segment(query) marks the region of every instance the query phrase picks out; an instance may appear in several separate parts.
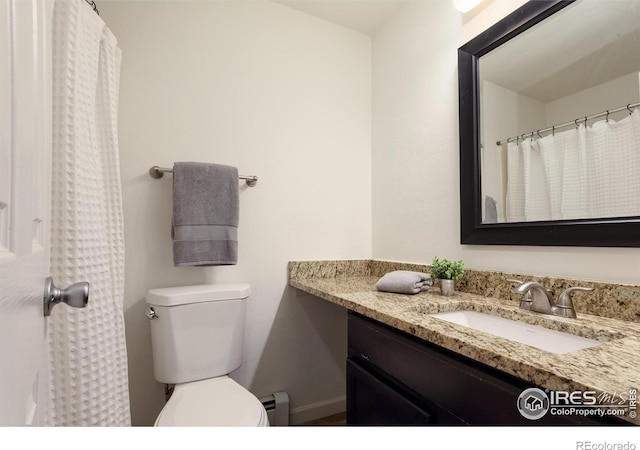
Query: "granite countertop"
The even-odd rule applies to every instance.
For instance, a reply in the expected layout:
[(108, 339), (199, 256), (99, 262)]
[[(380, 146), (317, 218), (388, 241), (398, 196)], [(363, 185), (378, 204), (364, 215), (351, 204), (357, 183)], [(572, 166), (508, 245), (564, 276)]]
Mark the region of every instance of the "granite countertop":
[[(427, 292), (411, 295), (378, 292), (375, 285), (380, 276), (357, 270), (349, 276), (342, 275), (317, 277), (302, 270), (291, 269), (289, 283), (293, 287), (373, 319), (541, 387), (553, 390), (574, 391), (589, 391), (627, 397), (630, 389), (640, 389), (640, 323), (592, 315), (578, 312), (578, 319), (570, 319), (541, 314), (520, 309), (517, 302), (457, 291), (453, 297), (441, 296), (437, 287), (433, 287)], [(508, 318), (516, 317), (525, 322), (601, 341), (602, 345), (562, 354), (552, 353), (432, 317), (427, 314), (460, 309), (473, 310)], [(621, 419), (640, 425), (640, 419), (626, 414)]]

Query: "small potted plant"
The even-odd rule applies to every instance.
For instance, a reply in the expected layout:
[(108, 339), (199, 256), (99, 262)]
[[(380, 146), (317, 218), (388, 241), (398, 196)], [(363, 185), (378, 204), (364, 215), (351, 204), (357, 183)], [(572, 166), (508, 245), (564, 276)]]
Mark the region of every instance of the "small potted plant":
[(453, 295), (455, 288), (455, 282), (461, 278), (465, 271), (463, 260), (455, 261), (450, 261), (446, 259), (441, 260), (437, 257), (434, 257), (430, 270), (430, 273), (433, 279), (439, 279), (441, 295), (448, 296)]

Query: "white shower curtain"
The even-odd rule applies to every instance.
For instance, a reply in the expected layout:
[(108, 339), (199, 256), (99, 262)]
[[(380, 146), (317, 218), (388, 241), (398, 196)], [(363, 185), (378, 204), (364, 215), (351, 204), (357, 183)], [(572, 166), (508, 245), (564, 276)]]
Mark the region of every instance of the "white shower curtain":
[(588, 126), (581, 124), (576, 128), (537, 139), (525, 139), (517, 143), (509, 142), (507, 152), (507, 221), (511, 222), (640, 216), (640, 110), (636, 109), (633, 113), (619, 121), (603, 120)]
[(573, 129), (547, 136), (538, 140), (538, 144), (545, 169), (545, 175), (548, 181), (551, 220), (572, 219), (589, 217), (590, 213), (588, 198), (588, 178), (586, 138), (586, 127), (581, 123), (577, 129)]
[(636, 109), (632, 114), (619, 121), (601, 121), (592, 126), (586, 136), (590, 205), (592, 217), (622, 217), (639, 215), (640, 205), (640, 110)]
[(50, 347), (50, 398), (45, 421), (46, 425), (67, 426), (123, 426), (131, 424), (129, 403), (127, 358), (125, 342), (123, 308), (124, 272), (124, 243), (118, 151), (117, 116), (120, 64), (120, 53), (116, 39), (101, 19), (84, 0), (56, 0), (54, 7), (53, 30), (53, 160), (51, 264), (54, 281), (61, 286), (85, 280), (90, 282), (89, 304), (83, 310), (64, 306), (54, 309), (48, 328)]
[(525, 201), (524, 178), (524, 160), (516, 142), (507, 142), (507, 150), (504, 154), (507, 158), (507, 171), (506, 218), (508, 222), (518, 222), (525, 221)]

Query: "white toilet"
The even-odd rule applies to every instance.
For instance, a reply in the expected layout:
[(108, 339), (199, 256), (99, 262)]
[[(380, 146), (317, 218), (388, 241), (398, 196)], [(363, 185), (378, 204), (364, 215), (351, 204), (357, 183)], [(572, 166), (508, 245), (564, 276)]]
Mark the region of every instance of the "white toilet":
[(239, 284), (201, 285), (153, 289), (148, 292), (146, 316), (150, 319), (154, 373), (155, 379), (164, 384), (175, 384), (174, 392), (156, 419), (155, 426), (270, 426), (265, 409), (258, 399), (228, 376), (230, 372), (241, 366), (242, 360), (246, 300), (250, 294), (250, 284)]

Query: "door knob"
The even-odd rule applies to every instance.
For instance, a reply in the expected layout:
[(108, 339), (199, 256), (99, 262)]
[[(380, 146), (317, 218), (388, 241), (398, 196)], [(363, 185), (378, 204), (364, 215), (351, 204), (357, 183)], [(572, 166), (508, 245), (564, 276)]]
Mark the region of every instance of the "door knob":
[(87, 306), (89, 293), (89, 282), (81, 282), (75, 283), (66, 288), (63, 289), (56, 287), (51, 277), (47, 277), (45, 281), (44, 298), (44, 316), (49, 316), (54, 306), (59, 303), (62, 302), (76, 308), (83, 308)]

